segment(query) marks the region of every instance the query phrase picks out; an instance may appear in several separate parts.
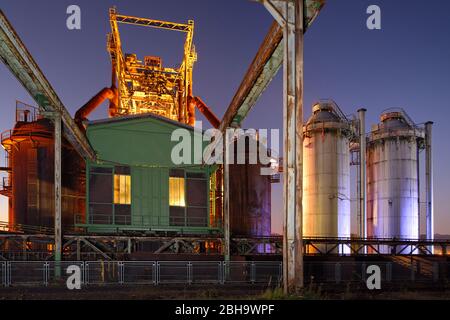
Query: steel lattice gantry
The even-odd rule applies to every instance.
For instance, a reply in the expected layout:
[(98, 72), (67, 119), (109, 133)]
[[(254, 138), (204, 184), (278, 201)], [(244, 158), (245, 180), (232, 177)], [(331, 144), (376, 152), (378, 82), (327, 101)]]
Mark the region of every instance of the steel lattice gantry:
[[(115, 8), (110, 8), (110, 16), (111, 32), (108, 36), (108, 49), (111, 59), (113, 71), (113, 77), (117, 77), (119, 98), (118, 105), (114, 110), (110, 110), (110, 116), (151, 112), (161, 115), (176, 121), (193, 125), (195, 120), (194, 107), (189, 105), (193, 99), (192, 90), (192, 74), (194, 62), (198, 59), (193, 44), (194, 21), (190, 20), (185, 24), (128, 16), (118, 14)], [(186, 33), (184, 48), (183, 60), (179, 68), (167, 68), (162, 66), (161, 57), (146, 56), (144, 64), (138, 60), (135, 54), (123, 54), (119, 30), (119, 24), (124, 24), (176, 31)]]

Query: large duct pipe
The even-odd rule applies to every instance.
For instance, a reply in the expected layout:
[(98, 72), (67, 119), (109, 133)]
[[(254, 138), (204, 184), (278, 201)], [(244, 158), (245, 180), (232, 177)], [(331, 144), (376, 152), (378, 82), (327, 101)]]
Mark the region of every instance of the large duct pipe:
[(97, 107), (107, 99), (110, 100), (110, 110), (116, 108), (117, 90), (116, 88), (104, 88), (93, 97), (75, 113), (75, 121), (78, 126), (84, 130), (83, 121), (87, 120), (88, 115), (94, 111)]
[(433, 201), (433, 187), (432, 154), (432, 128), (433, 122), (429, 121), (430, 122), (425, 123), (425, 136), (426, 166), (426, 188), (425, 186), (426, 192), (426, 237), (429, 241), (434, 239), (434, 224)]
[(360, 205), (360, 237), (366, 239), (367, 237), (367, 227), (366, 204), (366, 147), (365, 124), (365, 113), (367, 110), (363, 108), (358, 110), (359, 120), (359, 131), (360, 165), (360, 182), (359, 191), (360, 199), (359, 197)]
[(190, 101), (192, 101), (197, 107), (203, 115), (204, 115), (214, 128), (219, 128), (220, 124), (220, 120), (218, 118), (209, 107), (205, 104), (201, 98), (197, 97), (190, 97)]

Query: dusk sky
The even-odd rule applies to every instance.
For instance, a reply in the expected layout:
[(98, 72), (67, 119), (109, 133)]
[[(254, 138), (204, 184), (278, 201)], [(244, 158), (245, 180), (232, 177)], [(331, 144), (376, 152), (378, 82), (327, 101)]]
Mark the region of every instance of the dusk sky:
[[(367, 108), (367, 128), (378, 122), (380, 113), (386, 108), (403, 107), (416, 123), (434, 121), (433, 134), (435, 233), (450, 234), (450, 167), (450, 1), (440, 0), (421, 1), (417, 0), (329, 0), (305, 37), (304, 67), (304, 101), (305, 119), (310, 115), (312, 102), (322, 98), (333, 98), (346, 114), (351, 114), (361, 107)], [(109, 55), (106, 50), (106, 35), (110, 30), (108, 9), (116, 4), (119, 13), (123, 14), (184, 23), (189, 19), (195, 20), (194, 42), (199, 56), (194, 68), (194, 94), (201, 97), (221, 119), (273, 20), (261, 4), (247, 0), (191, 0), (108, 1), (66, 0), (14, 1), (0, 0), (0, 6), (71, 114), (102, 88), (110, 85), (111, 76)], [(165, 66), (174, 66), (181, 61), (184, 34), (132, 26), (121, 26), (124, 52), (134, 52), (142, 59), (144, 55), (160, 55)], [(282, 72), (278, 73), (244, 123), (245, 128), (282, 128)], [(4, 65), (0, 63), (0, 132), (14, 127), (15, 99), (35, 105), (34, 101)], [(273, 185), (272, 208), (272, 230), (281, 232), (282, 184)], [(66, 7), (75, 3), (81, 7), (81, 30), (67, 30), (66, 25)], [(381, 7), (381, 30), (368, 30), (366, 26), (366, 9), (371, 3)], [(7, 218), (7, 199), (0, 195), (0, 222)], [(107, 117), (105, 103), (90, 119)], [(4, 165), (3, 149), (0, 155), (0, 166)], [(198, 111), (198, 119), (203, 120)]]

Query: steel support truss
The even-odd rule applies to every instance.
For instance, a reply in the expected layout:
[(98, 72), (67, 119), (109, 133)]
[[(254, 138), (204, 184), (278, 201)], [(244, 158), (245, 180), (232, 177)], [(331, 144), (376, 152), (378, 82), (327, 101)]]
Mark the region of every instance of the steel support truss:
[[(175, 237), (100, 235), (64, 235), (62, 243), (62, 260), (125, 260), (135, 254), (137, 259), (146, 258), (145, 254), (157, 255), (161, 254), (211, 256), (222, 256), (224, 252), (224, 239), (220, 237)], [(303, 238), (302, 245), (302, 250), (305, 256), (424, 256), (445, 256), (450, 254), (450, 240), (421, 240), (387, 239), (335, 238), (309, 238)], [(0, 233), (0, 260), (53, 260), (54, 234), (22, 234)], [(281, 256), (283, 248), (283, 237), (277, 236), (275, 237), (245, 238), (232, 238), (230, 242), (230, 250), (231, 256)]]

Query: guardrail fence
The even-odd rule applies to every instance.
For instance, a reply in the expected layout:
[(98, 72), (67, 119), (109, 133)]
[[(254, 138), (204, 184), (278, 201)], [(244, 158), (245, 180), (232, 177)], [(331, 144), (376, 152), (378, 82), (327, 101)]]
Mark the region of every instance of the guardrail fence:
[[(58, 264), (52, 261), (6, 261), (0, 263), (0, 286), (46, 286), (56, 283), (65, 283), (66, 279), (71, 275), (67, 273), (68, 267), (74, 265), (79, 267), (82, 285), (126, 285), (195, 284), (213, 284), (217, 285), (232, 284), (262, 284), (270, 286), (280, 285), (282, 278), (282, 263), (275, 261), (270, 262), (256, 261), (238, 262), (206, 261), (63, 261)], [(430, 262), (424, 263), (416, 261), (410, 264), (386, 261), (378, 262), (304, 262), (304, 274), (305, 284), (313, 283), (320, 284), (365, 283), (371, 273), (367, 271), (369, 266), (374, 265), (379, 267), (382, 283), (401, 284), (422, 283), (435, 284), (439, 283), (450, 284), (450, 262)]]
[(109, 284), (124, 285), (192, 284), (207, 284), (246, 283), (251, 284), (262, 283), (276, 285), (280, 283), (282, 275), (281, 262), (236, 262), (208, 261), (84, 261), (63, 261), (58, 264), (53, 261), (9, 261), (0, 263), (0, 286), (45, 286), (68, 278), (69, 274), (67, 272), (68, 267), (74, 265), (80, 268), (81, 278), (81, 285), (105, 285)]

